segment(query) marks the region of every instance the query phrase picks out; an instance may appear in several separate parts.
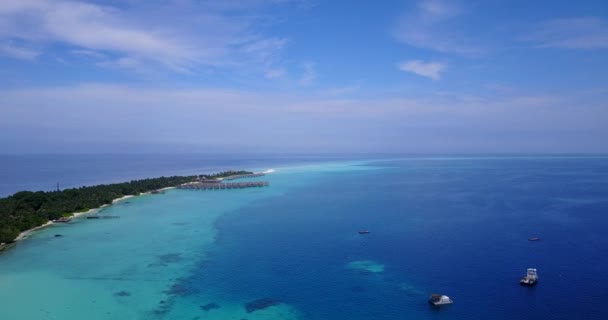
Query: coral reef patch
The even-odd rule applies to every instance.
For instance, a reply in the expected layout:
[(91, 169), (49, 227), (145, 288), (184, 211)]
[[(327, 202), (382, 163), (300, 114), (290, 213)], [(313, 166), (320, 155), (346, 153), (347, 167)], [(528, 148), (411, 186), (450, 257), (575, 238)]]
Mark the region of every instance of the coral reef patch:
[(114, 296), (121, 297), (126, 297), (131, 296), (131, 293), (123, 290), (124, 291), (121, 291), (114, 293)]
[(270, 298), (261, 298), (263, 299), (258, 299), (250, 302), (245, 305), (245, 310), (246, 308), (247, 313), (251, 313), (260, 310), (277, 305), (281, 304), (282, 302), (278, 300)]
[(383, 273), (386, 267), (382, 264), (372, 260), (357, 260), (359, 261), (355, 261), (348, 263), (347, 267), (351, 269), (356, 270), (363, 273)]
[(207, 311), (220, 308), (220, 305), (216, 303), (207, 303), (209, 304), (201, 305), (200, 308), (202, 310)]

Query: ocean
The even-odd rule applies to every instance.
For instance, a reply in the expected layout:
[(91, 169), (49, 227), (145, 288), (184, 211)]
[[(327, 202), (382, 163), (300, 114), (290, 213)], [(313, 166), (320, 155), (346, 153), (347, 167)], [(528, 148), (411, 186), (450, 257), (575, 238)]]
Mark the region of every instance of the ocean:
[[(534, 157), (530, 156), (494, 157), (414, 157), (365, 160), (360, 158), (260, 158), (256, 160), (233, 160), (227, 164), (194, 161), (195, 168), (182, 163), (170, 169), (177, 173), (227, 166), (237, 169), (276, 169), (273, 173), (252, 180), (268, 180), (271, 186), (253, 189), (208, 191), (170, 190), (164, 194), (137, 196), (103, 210), (121, 219), (98, 220), (76, 219), (72, 223), (52, 226), (35, 233), (0, 255), (0, 319), (308, 319), (608, 319), (608, 311), (603, 305), (608, 285), (608, 239), (604, 236), (608, 223), (608, 157)], [(529, 267), (538, 268), (539, 282), (535, 287), (520, 287), (519, 280)], [(426, 302), (431, 292), (449, 295), (455, 304), (435, 308)], [(110, 177), (72, 178), (79, 183), (95, 183)], [(45, 180), (29, 179), (28, 186)], [(542, 238), (536, 242), (526, 240), (534, 236)], [(360, 235), (358, 230), (369, 230), (370, 234)]]

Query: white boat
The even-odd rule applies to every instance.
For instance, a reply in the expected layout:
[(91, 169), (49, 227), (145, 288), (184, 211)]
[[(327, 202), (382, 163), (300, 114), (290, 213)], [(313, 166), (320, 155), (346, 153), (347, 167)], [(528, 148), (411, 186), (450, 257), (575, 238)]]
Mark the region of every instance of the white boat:
[(520, 283), (521, 285), (532, 286), (536, 284), (538, 280), (537, 269), (533, 268), (527, 268), (527, 273), (525, 277), (521, 278)]
[(448, 304), (452, 304), (453, 302), (448, 296), (444, 295), (436, 294), (432, 294), (429, 299), (428, 302), (436, 306)]

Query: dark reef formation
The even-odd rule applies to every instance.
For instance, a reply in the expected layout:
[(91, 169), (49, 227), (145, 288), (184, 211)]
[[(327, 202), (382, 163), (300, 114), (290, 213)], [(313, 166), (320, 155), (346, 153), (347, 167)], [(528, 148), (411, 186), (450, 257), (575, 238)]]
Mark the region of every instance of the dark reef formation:
[(181, 254), (177, 253), (167, 253), (169, 254), (160, 255), (159, 257), (159, 261), (156, 263), (148, 264), (148, 267), (165, 267), (169, 264), (178, 262), (182, 260)]
[(160, 263), (165, 264), (178, 262), (182, 260), (181, 255), (182, 254), (176, 253), (170, 253), (166, 254), (159, 256)]
[(171, 296), (186, 296), (191, 295), (197, 292), (197, 290), (192, 287), (185, 282), (179, 282), (174, 284), (167, 290), (165, 290), (165, 293)]
[(258, 299), (250, 302), (245, 305), (245, 310), (246, 308), (247, 313), (251, 313), (260, 310), (273, 306), (278, 305), (282, 303), (281, 301), (270, 298), (261, 298), (263, 299)]
[(220, 308), (220, 305), (216, 303), (207, 303), (209, 304), (201, 305), (200, 308), (202, 310), (207, 311)]

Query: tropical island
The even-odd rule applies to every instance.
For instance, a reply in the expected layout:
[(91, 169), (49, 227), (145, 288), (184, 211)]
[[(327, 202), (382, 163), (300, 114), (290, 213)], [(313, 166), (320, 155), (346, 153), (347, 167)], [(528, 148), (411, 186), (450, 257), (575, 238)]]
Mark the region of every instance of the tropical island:
[(22, 232), (45, 225), (54, 220), (72, 216), (76, 213), (84, 212), (110, 204), (115, 200), (128, 196), (134, 196), (149, 192), (153, 192), (162, 189), (203, 180), (220, 180), (226, 178), (244, 176), (254, 174), (248, 171), (226, 171), (208, 175), (176, 176), (134, 180), (128, 182), (90, 186), (53, 191), (22, 191), (5, 198), (0, 198), (0, 243), (12, 243)]

